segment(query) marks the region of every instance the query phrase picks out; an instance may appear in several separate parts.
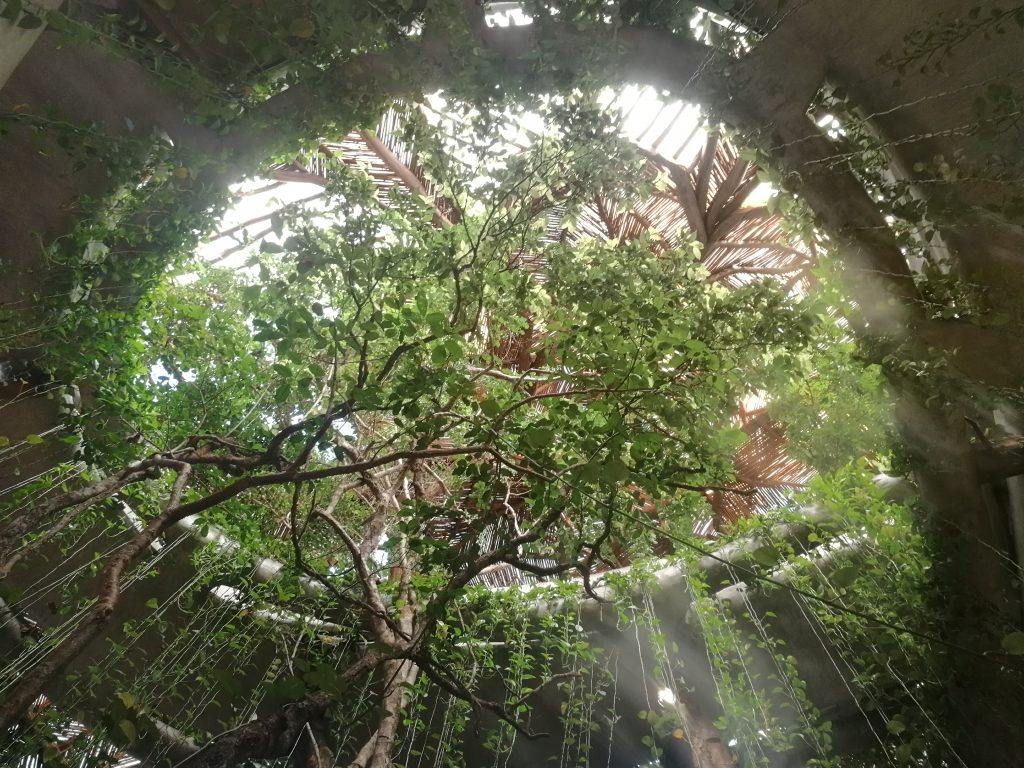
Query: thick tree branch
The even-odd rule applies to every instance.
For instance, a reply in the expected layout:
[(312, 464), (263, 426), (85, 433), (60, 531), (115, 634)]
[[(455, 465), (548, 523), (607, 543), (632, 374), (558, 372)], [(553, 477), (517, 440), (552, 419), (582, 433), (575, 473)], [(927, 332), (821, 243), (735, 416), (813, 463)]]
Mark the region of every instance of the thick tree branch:
[[(400, 636), (408, 639), (409, 635), (391, 620), (378, 587), (376, 579), (369, 569), (357, 543), (349, 535), (339, 521), (325, 511), (317, 511), (315, 514), (329, 524), (342, 540), (352, 559), (363, 594), (363, 601), (358, 603), (366, 610), (375, 638), (386, 645), (395, 646)], [(317, 573), (317, 578), (326, 583), (326, 579)], [(358, 602), (345, 597), (348, 602)], [(332, 587), (332, 592), (338, 593)]]
[[(178, 764), (177, 768), (229, 768), (249, 759), (270, 759), (288, 755), (301, 737), (307, 724), (312, 720), (322, 719), (335, 698), (329, 693), (318, 691), (306, 695), (302, 700), (284, 705), (279, 711), (271, 715), (247, 722), (214, 738), (194, 754)], [(371, 651), (365, 654), (342, 672), (341, 677), (347, 680), (357, 678), (386, 662), (390, 658)]]
[(109, 498), (126, 486), (152, 477), (157, 465), (154, 460), (150, 459), (131, 465), (121, 472), (53, 497), (36, 506), (28, 508), (21, 514), (8, 521), (0, 532), (0, 564), (5, 575), (10, 566), (6, 565), (7, 559), (20, 538), (37, 526), (45, 523), (56, 513), (69, 508), (74, 508), (77, 514), (104, 500)]
[[(0, 706), (0, 731), (13, 724), (39, 695), (51, 678), (65, 668), (91, 640), (98, 636), (110, 620), (120, 599), (121, 578), (125, 570), (160, 536), (172, 525), (185, 518), (212, 508), (254, 488), (354, 474), (402, 460), (483, 453), (492, 450), (487, 446), (471, 446), (463, 448), (445, 448), (414, 450), (403, 450), (357, 463), (315, 470), (279, 472), (245, 476), (200, 499), (166, 509), (152, 520), (109, 559), (100, 574), (97, 600), (80, 625), (24, 677)], [(184, 459), (172, 460), (159, 455), (136, 465), (135, 469), (168, 466), (179, 470)]]
[(1013, 476), (1024, 475), (1024, 440), (1017, 438), (1010, 438), (994, 445), (978, 445), (975, 449), (973, 455), (978, 474), (982, 482), (996, 482)]

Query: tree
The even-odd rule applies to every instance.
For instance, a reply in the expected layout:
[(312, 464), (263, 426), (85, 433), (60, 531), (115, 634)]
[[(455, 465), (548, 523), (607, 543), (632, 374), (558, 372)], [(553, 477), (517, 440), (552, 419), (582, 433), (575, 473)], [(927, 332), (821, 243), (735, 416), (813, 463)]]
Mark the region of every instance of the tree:
[[(408, 96), (443, 85), (491, 102), (495, 91), (511, 98), (588, 82), (644, 81), (702, 101), (716, 116), (744, 132), (784, 183), (799, 191), (825, 229), (851, 281), (861, 333), (877, 343), (873, 353), (900, 394), (899, 418), (922, 474), (928, 507), (947, 543), (949, 530), (967, 531), (967, 540), (950, 545), (954, 591), (951, 624), (981, 628), (977, 642), (991, 648), (1020, 621), (1016, 593), (991, 551), (1006, 550), (1005, 537), (990, 523), (980, 490), (981, 480), (997, 480), (1015, 466), (1013, 454), (1001, 465), (995, 449), (980, 452), (995, 468), (984, 473), (964, 434), (962, 415), (987, 405), (973, 394), (976, 381), (1012, 390), (1020, 384), (1018, 335), (995, 323), (998, 313), (979, 313), (970, 321), (957, 308), (923, 293), (907, 263), (899, 230), (889, 226), (887, 213), (900, 221), (907, 211), (880, 205), (862, 147), (839, 147), (805, 118), (831, 64), (826, 52), (849, 49), (858, 55), (833, 57), (832, 68), (866, 111), (880, 116), (885, 164), (910, 168), (907, 195), (932, 182), (947, 182), (956, 174), (925, 161), (966, 148), (965, 167), (981, 170), (993, 145), (1005, 154), (1006, 91), (987, 94), (980, 116), (950, 111), (997, 129), (961, 143), (935, 136), (917, 142), (918, 125), (934, 125), (937, 117), (919, 105), (935, 102), (926, 73), (913, 72), (918, 62), (981, 60), (992, 50), (983, 36), (1015, 21), (1015, 11), (991, 13), (949, 6), (945, 17), (911, 35), (892, 64), (903, 73), (882, 78), (871, 52), (912, 30), (914, 7), (852, 18), (839, 5), (818, 3), (777, 13), (759, 3), (736, 13), (751, 32), (723, 35), (708, 24), (707, 41), (695, 41), (686, 34), (685, 15), (668, 13), (656, 3), (624, 6), (618, 19), (591, 3), (531, 4), (535, 23), (531, 27), (487, 28), (476, 4), (433, 4), (408, 8), (379, 3), (348, 18), (319, 6), (297, 15), (290, 7), (261, 9), (260, 24), (202, 28), (193, 91), (167, 100), (141, 71), (117, 69), (139, 97), (133, 110), (120, 103), (107, 123), (121, 125), (128, 112), (143, 131), (159, 123), (175, 141), (187, 179), (178, 187), (223, 188), (298, 134), (308, 136), (360, 120), (390, 96)], [(991, 234), (959, 249), (964, 273), (982, 276), (1015, 241), (1013, 187), (995, 179), (968, 187), (990, 209), (982, 215), (969, 198), (947, 228), (952, 244), (983, 222)], [(950, 407), (940, 407), (915, 385), (927, 345), (948, 351), (953, 377), (940, 383)], [(981, 701), (1009, 701), (1000, 674), (985, 681)], [(949, 67), (956, 84), (946, 91), (970, 93), (971, 67)], [(213, 131), (182, 120), (175, 106), (184, 100), (187, 113), (205, 112)], [(144, 231), (128, 248), (152, 252), (164, 247)], [(217, 33), (231, 42), (231, 29), (239, 29), (236, 47), (210, 54)], [(265, 68), (283, 57), (291, 63), (282, 80)], [(193, 95), (215, 94), (218, 108), (201, 110)], [(100, 72), (107, 61), (93, 51), (83, 55)], [(975, 600), (980, 594), (990, 598), (977, 622)], [(934, 222), (935, 195), (927, 195), (923, 207)], [(28, 254), (35, 244), (19, 239), (14, 251)], [(1013, 295), (997, 307), (1013, 314)], [(1012, 744), (1010, 734), (991, 740), (992, 744)], [(978, 677), (967, 663), (961, 680)], [(198, 194), (195, 211), (209, 203)], [(985, 74), (1001, 73), (997, 62)], [(995, 721), (986, 733), (1001, 733)]]
[[(131, 499), (144, 524), (115, 555), (103, 561), (97, 592), (85, 620), (21, 680), (0, 708), (5, 728), (16, 722), (52, 679), (116, 617), (121, 584), (153, 542), (193, 514), (247, 548), (252, 559), (275, 555), (288, 563), (290, 589), (309, 582), (339, 616), (355, 610), (370, 650), (356, 649), (340, 671), (300, 691), (282, 710), (212, 740), (187, 765), (230, 765), (249, 758), (287, 755), (306, 728), (313, 728), (303, 749), (324, 749), (321, 721), (330, 708), (341, 721), (357, 717), (339, 696), (353, 681), (378, 672), (386, 682), (365, 765), (388, 765), (413, 671), (528, 734), (515, 705), (481, 698), (450, 666), (457, 650), (443, 630), (473, 580), (499, 564), (542, 577), (579, 572), (585, 589), (615, 542), (628, 542), (634, 557), (653, 545), (658, 527), (631, 512), (641, 497), (658, 501), (662, 525), (691, 528), (694, 507), (678, 497), (714, 489), (728, 479), (728, 462), (737, 436), (727, 420), (741, 393), (765, 380), (808, 342), (809, 324), (801, 309), (770, 283), (730, 291), (709, 283), (691, 248), (654, 254), (643, 240), (617, 246), (587, 240), (572, 247), (545, 239), (546, 216), (556, 204), (569, 212), (621, 177), (630, 152), (601, 131), (591, 141), (546, 139), (524, 155), (507, 156), (476, 138), (492, 174), (482, 179), (469, 169), (450, 168), (445, 177), (460, 216), (458, 226), (435, 228), (430, 207), (412, 198), (377, 201), (373, 184), (344, 170), (326, 186), (324, 223), (297, 217), (281, 223), (290, 233), (281, 245), (265, 241), (257, 260), (241, 273), (207, 268), (186, 288), (169, 288), (144, 323), (138, 372), (160, 372), (137, 414), (126, 400), (119, 416), (139, 429), (142, 445), (104, 441), (95, 418), (84, 430), (108, 474), (33, 506), (16, 501), (5, 530), (4, 555), (9, 559), (23, 531), (72, 526), (116, 494)], [(382, 582), (375, 555), (387, 548), (390, 576)], [(287, 533), (276, 543), (266, 535), (277, 528)], [(462, 530), (454, 546), (449, 529)]]

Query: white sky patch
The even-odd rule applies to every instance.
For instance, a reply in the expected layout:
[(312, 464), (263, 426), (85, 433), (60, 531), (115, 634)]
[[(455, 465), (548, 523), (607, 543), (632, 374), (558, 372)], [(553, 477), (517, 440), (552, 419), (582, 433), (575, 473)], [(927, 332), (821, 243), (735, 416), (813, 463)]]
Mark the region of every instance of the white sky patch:
[[(668, 98), (649, 86), (628, 86), (620, 90), (607, 89), (601, 94), (602, 103), (615, 106), (624, 116), (622, 131), (624, 136), (643, 149), (657, 154), (679, 165), (691, 166), (706, 143), (708, 136), (701, 109), (698, 105)], [(744, 208), (763, 206), (776, 191), (770, 183), (761, 183), (749, 193), (744, 202)]]
[(381, 545), (370, 555), (374, 562), (381, 566), (385, 566), (389, 562), (390, 556), (384, 547), (385, 547), (388, 541), (387, 537), (384, 537), (381, 542)]
[(149, 376), (153, 384), (165, 386), (176, 387), (183, 381), (189, 383), (194, 382), (197, 377), (197, 372), (193, 370), (189, 370), (181, 371), (181, 379), (173, 375), (159, 362), (155, 362), (150, 368)]
[(488, 2), (488, 12), (486, 19), (488, 26), (521, 26), (532, 23), (532, 18), (524, 12), (520, 2), (500, 2)]
[[(196, 253), (200, 260), (227, 268), (242, 268), (257, 251), (262, 240), (279, 244), (292, 233), (282, 228), (280, 236), (270, 230), (272, 223), (269, 217), (286, 206), (299, 203), (304, 200), (303, 207), (313, 213), (325, 211), (323, 199), (314, 199), (323, 192), (323, 188), (316, 184), (303, 182), (284, 182), (270, 189), (260, 190), (270, 184), (270, 180), (258, 179), (235, 184), (231, 190), (236, 196), (236, 202), (229, 207), (219, 227), (220, 234), (202, 244)], [(190, 282), (195, 276), (183, 276), (178, 278), (178, 282)]]

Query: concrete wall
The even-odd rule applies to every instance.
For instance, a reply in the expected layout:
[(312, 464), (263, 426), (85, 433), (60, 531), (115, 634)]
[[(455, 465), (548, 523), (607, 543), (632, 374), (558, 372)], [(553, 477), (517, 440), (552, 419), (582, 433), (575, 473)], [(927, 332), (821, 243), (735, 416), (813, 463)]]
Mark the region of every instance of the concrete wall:
[[(25, 23), (26, 16), (23, 12), (17, 20), (0, 19), (0, 90), (5, 85), (16, 68), (40, 36), (45, 27), (41, 24), (34, 28), (28, 29), (18, 26), (18, 22)], [(25, 4), (26, 8), (39, 16), (47, 10), (54, 10), (59, 7), (61, 0), (35, 0)]]

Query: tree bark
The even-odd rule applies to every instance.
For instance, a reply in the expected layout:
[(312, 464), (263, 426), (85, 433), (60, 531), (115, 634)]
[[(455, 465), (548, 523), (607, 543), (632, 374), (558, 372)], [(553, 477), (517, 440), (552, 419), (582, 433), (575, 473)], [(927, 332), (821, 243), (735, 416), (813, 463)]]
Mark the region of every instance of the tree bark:
[(57, 512), (68, 509), (75, 515), (111, 497), (124, 487), (148, 476), (153, 467), (140, 468), (135, 465), (117, 474), (110, 476), (90, 485), (75, 489), (31, 507), (20, 514), (8, 519), (0, 530), (0, 579), (4, 578), (13, 566), (12, 555), (20, 540), (25, 534), (48, 522), (51, 516)]
[(382, 680), (385, 687), (382, 707), (383, 713), (376, 730), (366, 746), (370, 747), (363, 763), (358, 762), (358, 758), (352, 764), (353, 768), (390, 768), (393, 764), (393, 748), (406, 704), (407, 692), (406, 684), (416, 680), (417, 669), (411, 662), (403, 660), (393, 660), (384, 663), (381, 667)]
[(686, 739), (691, 747), (696, 768), (735, 768), (736, 762), (722, 737), (722, 733), (714, 726), (713, 722), (699, 711), (699, 707), (685, 698), (685, 690), (676, 691), (677, 697), (675, 707), (684, 725)]

